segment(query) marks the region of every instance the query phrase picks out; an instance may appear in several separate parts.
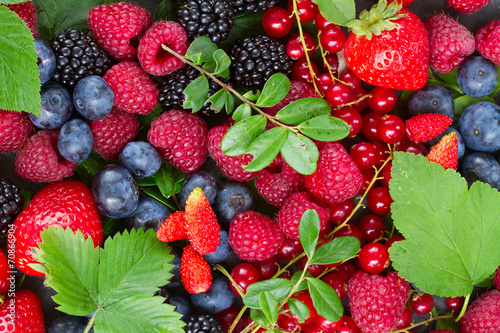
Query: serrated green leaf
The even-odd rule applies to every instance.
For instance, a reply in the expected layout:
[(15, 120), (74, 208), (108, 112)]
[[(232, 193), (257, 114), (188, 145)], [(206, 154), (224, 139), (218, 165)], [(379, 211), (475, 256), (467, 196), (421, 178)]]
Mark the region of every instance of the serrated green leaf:
[(267, 121), (265, 117), (259, 114), (238, 122), (229, 129), (223, 137), (221, 143), (221, 149), (227, 156), (238, 156), (244, 153), (248, 147), (260, 134), (264, 132)]
[(324, 265), (336, 263), (346, 260), (352, 257), (357, 254), (360, 248), (360, 243), (358, 239), (354, 237), (348, 236), (341, 237), (337, 237), (319, 247), (310, 261), (310, 265), (315, 264)]
[(165, 0), (164, 0), (160, 2), (155, 10), (154, 17), (154, 21), (176, 21), (177, 15), (178, 3), (173, 1)]
[(37, 62), (37, 56), (31, 32), (23, 21), (15, 13), (4, 6), (0, 6), (0, 42), (0, 109), (16, 111), (24, 111), (40, 116), (41, 105), (39, 72)]
[(460, 116), (467, 107), (475, 103), (482, 101), (487, 101), (492, 103), (496, 103), (495, 102), (493, 98), (489, 96), (477, 97), (472, 97), (467, 95), (463, 95), (454, 99), (455, 105), (455, 114), (456, 116)]
[(352, 21), (356, 18), (356, 14), (355, 1), (353, 0), (311, 0), (318, 5), (320, 13), (325, 17), (325, 19), (335, 24), (344, 26), (348, 22)]
[(217, 45), (212, 42), (209, 37), (205, 36), (200, 36), (193, 41), (190, 45), (186, 53), (185, 57), (193, 62), (197, 65), (199, 65), (206, 61), (213, 60), (214, 54), (218, 49)]
[(266, 291), (265, 291), (261, 293), (259, 298), (260, 308), (268, 322), (271, 325), (276, 323), (278, 318), (278, 303), (274, 297), (270, 292)]
[(494, 274), (492, 274), (489, 276), (484, 280), (475, 284), (475, 286), (486, 288), (492, 287), (494, 284)]
[(318, 117), (315, 117), (298, 125), (298, 129), (305, 135), (311, 138), (321, 141), (337, 141), (347, 137), (350, 131), (349, 125), (343, 120), (335, 117), (327, 116), (322, 116)]
[[(302, 275), (303, 271), (301, 270), (297, 270), (292, 276), (291, 280), (294, 285), (297, 285), (296, 287), (296, 291), (300, 291), (305, 290), (308, 288), (307, 280), (305, 279), (301, 281), (298, 285), (297, 284), (299, 280)], [(306, 271), (306, 272), (304, 275), (304, 277), (313, 277), (310, 272)]]
[(260, 95), (260, 91), (259, 90), (255, 91), (251, 90), (242, 95), (244, 97), (250, 101), (257, 101)]
[(310, 317), (310, 312), (308, 308), (304, 303), (299, 300), (294, 298), (290, 298), (287, 303), (291, 314), (297, 316), (298, 318), (299, 323), (304, 323), (306, 318)]
[(186, 96), (183, 106), (184, 109), (192, 109), (192, 112), (196, 112), (200, 110), (203, 106), (208, 97), (209, 87), (209, 83), (207, 78), (203, 75), (194, 80), (185, 88), (183, 92)]
[(500, 232), (500, 193), (487, 184), (476, 182), (468, 189), (466, 180), (453, 170), (444, 170), (439, 164), (428, 162), (426, 158), (409, 153), (396, 152), (391, 172), (390, 193), (394, 201), (391, 206), (393, 223), (406, 239), (391, 246), (390, 255), (394, 267), (400, 276), (428, 293), (448, 297), (464, 296), (470, 294), (475, 284), (485, 280), (500, 264), (500, 244), (497, 239)]
[(307, 281), (308, 281), (309, 291), (314, 307), (319, 315), (332, 322), (338, 321), (343, 314), (343, 307), (341, 301), (338, 296), (336, 292), (332, 287), (321, 280), (316, 278), (308, 278)]
[(320, 221), (318, 213), (315, 209), (307, 209), (302, 215), (300, 219), (299, 226), (299, 238), (304, 250), (307, 255), (310, 260), (315, 253), (319, 235), (320, 227)]
[(287, 137), (280, 150), (283, 157), (288, 164), (295, 170), (301, 174), (306, 175), (312, 174), (316, 171), (317, 163), (319, 156), (319, 152), (315, 143), (308, 138), (302, 135), (296, 135), (295, 133), (289, 132)]
[(247, 119), (247, 118), (251, 117), (251, 108), (249, 104), (244, 103), (244, 104), (239, 105), (232, 115), (232, 118), (237, 122), (239, 122), (241, 120)]
[(282, 73), (276, 73), (269, 78), (265, 84), (259, 97), (256, 102), (256, 105), (260, 107), (268, 107), (273, 106), (280, 102), (287, 94), (290, 88), (290, 80)]
[(251, 308), (250, 311), (250, 318), (255, 322), (263, 326), (266, 326), (270, 324), (267, 320), (266, 316), (265, 315), (262, 310), (253, 308)]
[(209, 97), (208, 101), (212, 103), (209, 109), (221, 111), (225, 105), (226, 99), (227, 90), (224, 88), (222, 88), (219, 90), (211, 96)]
[(102, 4), (102, 0), (71, 1), (64, 0), (54, 0), (57, 9), (56, 18), (52, 32), (54, 34), (60, 33), (69, 28), (80, 30), (84, 32), (89, 32), (89, 27), (87, 19), (89, 11), (93, 8)]
[(276, 301), (279, 302), (283, 300), (288, 294), (291, 290), (294, 285), (291, 281), (286, 279), (280, 278), (269, 279), (271, 280), (260, 281), (252, 284), (247, 287), (246, 293), (243, 297), (244, 304), (251, 308), (258, 309), (260, 308), (260, 304), (259, 300), (261, 292), (267, 291), (272, 294)]
[(297, 125), (307, 120), (313, 116), (318, 116), (329, 115), (331, 111), (331, 107), (327, 101), (321, 98), (313, 97), (307, 97), (292, 102), (281, 109), (276, 115), (277, 120), (287, 124), (293, 125)]
[(39, 35), (39, 38), (49, 42), (52, 36), (52, 31), (56, 21), (56, 15), (57, 9), (54, 0), (33, 0), (34, 5), (37, 9), (37, 23)]
[(244, 154), (250, 154), (254, 157), (251, 162), (242, 168), (246, 171), (253, 172), (260, 171), (270, 164), (271, 164), (278, 154), (288, 134), (287, 130), (282, 127), (275, 127), (265, 132), (252, 142), (246, 150)]

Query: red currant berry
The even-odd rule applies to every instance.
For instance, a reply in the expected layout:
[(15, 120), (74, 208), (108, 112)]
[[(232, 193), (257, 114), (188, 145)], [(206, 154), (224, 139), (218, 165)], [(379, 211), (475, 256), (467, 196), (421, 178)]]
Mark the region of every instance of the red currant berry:
[[(239, 314), (239, 310), (232, 306), (230, 307), (217, 313), (216, 315), (216, 319), (225, 330), (228, 331), (231, 326), (238, 315)], [(240, 319), (236, 325), (234, 331), (237, 332), (241, 331), (244, 327), (244, 322), (243, 318), (240, 318)]]
[(385, 231), (385, 224), (382, 218), (375, 214), (369, 214), (360, 219), (359, 228), (364, 239), (368, 242), (372, 242), (382, 237)]
[(351, 98), (351, 95), (349, 87), (343, 84), (339, 83), (333, 83), (328, 89), (326, 93), (326, 97), (327, 101), (332, 107), (336, 107), (340, 106), (349, 102)]
[(390, 195), (388, 187), (378, 186), (380, 187), (375, 187), (371, 189), (368, 193), (367, 198), (367, 204), (369, 209), (374, 213), (378, 215), (386, 215), (390, 213), (391, 209), (391, 205), (393, 201)]
[(352, 138), (356, 136), (362, 128), (362, 117), (358, 111), (351, 107), (343, 107), (332, 112), (332, 116), (339, 118), (345, 121), (349, 125), (350, 131), (348, 137)]
[(405, 136), (405, 127), (404, 123), (401, 118), (396, 115), (392, 114), (387, 114), (382, 116), (377, 129), (377, 133), (380, 140), (388, 144), (395, 144), (401, 141)]
[[(305, 294), (299, 294), (301, 295), (296, 295), (291, 297), (291, 298), (296, 299), (305, 304), (309, 310), (309, 315), (305, 320), (304, 322), (300, 323), (297, 315), (291, 315), (292, 322), (302, 327), (303, 327), (311, 323), (314, 319), (317, 314), (316, 310), (312, 302), (312, 300), (310, 296)], [(283, 308), (288, 311), (288, 306), (286, 303)]]
[(358, 191), (357, 195), (362, 195), (365, 193), (369, 186), (375, 176), (375, 173), (373, 169), (368, 169), (366, 170), (361, 170), (362, 178), (363, 176), (363, 181)]
[[(291, 76), (293, 80), (296, 80), (309, 83), (310, 81), (311, 83), (313, 79), (306, 59), (300, 59), (296, 61), (292, 67), (292, 72)], [(315, 63), (311, 62), (311, 67), (313, 71), (315, 76), (319, 75), (318, 74), (318, 69)]]
[(359, 88), (361, 85), (361, 79), (350, 69), (346, 69), (341, 75), (340, 73), (339, 79), (344, 82), (348, 84), (349, 88), (353, 90)]
[(361, 131), (364, 137), (369, 140), (379, 140), (378, 133), (378, 128), (382, 115), (372, 112), (370, 112), (363, 117), (362, 126), (362, 127)]
[(262, 18), (262, 24), (264, 29), (266, 33), (272, 37), (279, 38), (285, 36), (291, 29), (293, 21), (292, 20), (292, 13), (284, 8), (275, 6), (277, 7), (272, 7), (266, 10)]
[(394, 330), (400, 330), (409, 327), (411, 324), (413, 319), (413, 315), (411, 310), (406, 305), (405, 307), (402, 314), (400, 319), (396, 325), (393, 329)]
[(411, 141), (406, 141), (397, 147), (397, 151), (408, 152), (425, 156), (428, 154), (428, 149), (421, 143), (415, 143)]
[(320, 329), (325, 333), (332, 333), (336, 332), (336, 330), (341, 324), (340, 320), (336, 322), (332, 322), (326, 319), (318, 314), (315, 318), (315, 319), (313, 323)]
[(291, 280), (292, 278), (292, 274), (290, 272), (286, 271), (285, 271), (279, 275), (278, 278), (282, 278), (284, 279)]
[(278, 315), (277, 326), (279, 328), (284, 331), (289, 332), (299, 332), (300, 330), (300, 326), (298, 326), (295, 322), (294, 323), (290, 317), (282, 313)]
[(381, 185), (388, 187), (391, 179), (392, 178), (391, 173), (392, 166), (392, 162), (390, 162), (383, 168), (381, 173), (382, 177), (380, 180)]
[(314, 321), (309, 324), (303, 327), (302, 326), (301, 332), (304, 333), (321, 333), (324, 331), (318, 327), (315, 323)]
[(324, 58), (324, 59), (328, 65), (328, 67), (324, 62), (323, 65), (323, 71), (327, 72), (329, 71), (334, 75), (336, 75), (338, 72), (338, 67), (339, 65), (338, 58), (337, 54), (326, 54)]
[(330, 53), (337, 53), (341, 51), (344, 47), (346, 40), (346, 36), (344, 32), (339, 27), (335, 26), (330, 26), (325, 28), (321, 31), (320, 38), (320, 44), (322, 48), (326, 51)]
[(286, 236), (277, 254), (278, 258), (285, 261), (290, 261), (296, 256), (302, 253), (303, 249), (302, 244), (301, 246), (300, 240), (293, 239), (287, 236)]
[(378, 274), (384, 271), (390, 264), (389, 255), (388, 249), (383, 244), (379, 243), (375, 243), (371, 242), (362, 247), (359, 253), (359, 263), (362, 269), (371, 274)]
[(385, 245), (388, 249), (396, 242), (404, 240), (405, 238), (401, 236), (394, 236), (390, 238), (385, 242)]
[(463, 297), (448, 297), (445, 299), (445, 303), (448, 309), (452, 311), (457, 311), (461, 309), (463, 305), (464, 301)]
[(254, 262), (253, 264), (257, 269), (259, 273), (261, 280), (267, 280), (273, 277), (278, 271), (280, 267), (280, 262), (278, 257), (277, 256), (273, 256), (273, 257), (267, 260)]
[[(297, 32), (291, 35), (287, 43), (287, 52), (288, 56), (294, 60), (301, 58), (306, 58), (306, 53), (304, 50), (303, 45), (301, 41), (300, 33)], [(304, 41), (306, 45), (307, 51), (309, 58), (313, 56), (316, 51), (316, 43), (313, 37), (309, 34), (304, 32), (303, 35)]]
[(361, 233), (359, 229), (356, 225), (348, 224), (336, 231), (334, 235), (335, 238), (339, 237), (348, 236), (356, 237), (359, 241), (361, 244), (362, 240), (362, 236)]
[(377, 152), (377, 161), (375, 165), (375, 167), (380, 168), (388, 157), (389, 157), (389, 153), (388, 149), (387, 144), (386, 144), (379, 140), (371, 140), (370, 143), (376, 148)]
[(318, 30), (320, 30), (320, 31), (326, 28), (327, 27), (333, 26), (337, 26), (337, 25), (331, 22), (326, 20), (322, 14), (318, 11), (318, 13), (315, 19), (315, 24)]
[[(230, 275), (234, 281), (242, 291), (245, 294), (248, 286), (253, 283), (257, 282), (261, 280), (258, 270), (252, 264), (248, 263), (241, 263), (234, 267)], [(238, 296), (239, 294), (232, 282), (230, 285), (230, 287)]]
[(393, 89), (380, 87), (374, 87), (370, 92), (371, 97), (368, 98), (368, 105), (371, 110), (376, 113), (381, 114), (387, 114), (393, 110), (397, 103), (397, 97), (395, 92)]
[[(297, 9), (299, 17), (301, 23), (311, 22), (317, 15), (319, 11), (317, 4), (316, 4), (309, 0), (295, 0), (297, 4)], [(294, 10), (293, 5), (294, 0), (289, 0), (287, 4), (287, 8), (291, 13)], [(293, 18), (295, 21), (295, 14)]]
[(324, 95), (328, 89), (328, 88), (333, 82), (333, 80), (330, 74), (328, 73), (322, 73), (318, 75), (316, 79), (316, 87), (317, 85), (319, 91)]
[[(307, 268), (307, 272), (309, 272), (313, 277), (317, 277), (323, 273), (328, 267), (326, 265), (312, 264), (314, 265), (309, 265)], [(307, 256), (304, 256), (298, 260), (298, 265), (301, 270), (305, 269), (305, 265), (308, 260)]]
[(370, 143), (366, 142), (361, 142), (354, 145), (351, 149), (350, 155), (353, 160), (358, 166), (360, 170), (370, 169), (374, 166), (376, 162), (377, 152), (375, 148)]
[(356, 266), (349, 262), (345, 262), (343, 263), (337, 267), (336, 272), (342, 276), (347, 283), (357, 271), (357, 270)]
[(334, 333), (360, 333), (361, 331), (358, 326), (354, 323), (353, 319), (349, 316), (342, 316), (340, 320), (341, 324)]
[(367, 95), (366, 89), (362, 86), (361, 86), (354, 89), (351, 89), (351, 102), (353, 102), (358, 101), (350, 106), (354, 107), (353, 108), (360, 112), (364, 110), (366, 108), (367, 104), (367, 98), (362, 98), (362, 97)]
[(336, 292), (341, 301), (342, 300), (346, 297), (347, 293), (347, 283), (344, 277), (339, 273), (329, 273), (321, 280), (333, 288)]
[(355, 207), (355, 202), (351, 199), (346, 199), (346, 200), (340, 203), (333, 203), (333, 204), (329, 206), (330, 213), (330, 217), (329, 221), (335, 225), (339, 225), (345, 221), (350, 214), (351, 214)]
[(418, 314), (419, 315), (425, 315), (431, 312), (434, 306), (434, 301), (431, 295), (426, 293), (421, 295), (417, 293), (416, 293), (412, 295), (410, 302), (410, 306), (414, 313)]

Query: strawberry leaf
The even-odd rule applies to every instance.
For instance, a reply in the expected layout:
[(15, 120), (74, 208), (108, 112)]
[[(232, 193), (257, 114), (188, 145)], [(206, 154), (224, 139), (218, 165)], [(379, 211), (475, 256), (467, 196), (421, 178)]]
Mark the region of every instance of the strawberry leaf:
[(355, 19), (356, 15), (355, 0), (311, 0), (318, 5), (320, 13), (329, 21), (338, 25), (346, 25), (346, 23)]

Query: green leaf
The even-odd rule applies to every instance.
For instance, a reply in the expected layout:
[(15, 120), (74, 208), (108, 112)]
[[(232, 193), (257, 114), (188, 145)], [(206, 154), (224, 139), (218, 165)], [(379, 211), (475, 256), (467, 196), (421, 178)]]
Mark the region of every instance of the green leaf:
[(331, 107), (327, 101), (321, 98), (313, 97), (307, 97), (292, 102), (286, 106), (281, 109), (276, 115), (277, 120), (287, 124), (293, 125), (297, 125), (307, 120), (313, 116), (318, 116), (329, 115), (331, 111)]
[(139, 187), (150, 186), (157, 186), (154, 174), (153, 176), (147, 177), (148, 178), (135, 179), (136, 183)]
[(265, 316), (269, 324), (274, 324), (277, 322), (278, 318), (278, 303), (274, 297), (270, 292), (266, 291), (265, 291), (260, 294), (259, 301), (261, 310)]
[(241, 120), (247, 119), (247, 118), (251, 117), (251, 108), (249, 104), (244, 103), (240, 105), (239, 105), (232, 115), (232, 118), (237, 122), (239, 122)]
[(342, 237), (337, 237), (319, 247), (310, 261), (310, 265), (315, 264), (324, 265), (336, 263), (346, 260), (356, 255), (360, 249), (360, 243), (358, 239), (354, 237), (348, 236), (344, 236)]
[(177, 12), (178, 6), (176, 2), (167, 0), (162, 0), (158, 5), (155, 11), (154, 16), (154, 21), (176, 21), (177, 16)]
[(473, 285), (485, 280), (500, 264), (500, 244), (497, 239), (500, 232), (500, 193), (487, 184), (476, 182), (468, 189), (466, 180), (453, 170), (444, 170), (439, 164), (428, 162), (426, 158), (409, 153), (396, 152), (391, 172), (390, 193), (394, 201), (391, 207), (393, 223), (406, 239), (391, 246), (390, 255), (394, 267), (400, 276), (428, 293), (448, 297), (464, 296), (472, 293)]
[(273, 106), (280, 102), (287, 94), (290, 88), (290, 80), (282, 73), (276, 73), (269, 78), (265, 84), (259, 97), (256, 103), (257, 106), (262, 107), (268, 107)]
[(456, 76), (458, 69), (458, 67), (452, 71), (448, 73), (442, 73), (438, 71), (436, 71), (436, 73), (440, 79), (441, 79), (446, 82), (448, 87), (450, 87), (455, 90), (461, 94), (463, 94), (463, 92), (459, 86), (457, 80)]
[(289, 298), (287, 303), (291, 314), (297, 316), (298, 318), (299, 323), (304, 323), (306, 318), (310, 317), (310, 312), (308, 308), (304, 303), (297, 299), (293, 298)]
[(260, 281), (252, 284), (248, 286), (246, 294), (243, 296), (243, 300), (244, 304), (251, 308), (260, 309), (260, 293), (266, 291), (272, 294), (276, 301), (279, 302), (283, 300), (288, 294), (291, 290), (294, 285), (291, 281), (286, 279), (280, 278), (269, 279), (271, 280)]
[(221, 149), (227, 156), (238, 156), (244, 153), (248, 147), (260, 134), (264, 132), (267, 120), (263, 115), (256, 115), (238, 122), (229, 129), (223, 137), (221, 143)]
[(343, 307), (341, 301), (338, 296), (336, 292), (332, 287), (321, 280), (316, 278), (308, 278), (307, 281), (308, 281), (309, 291), (314, 307), (319, 315), (332, 322), (338, 321), (343, 314)]
[(349, 133), (350, 129), (348, 124), (343, 120), (335, 117), (327, 116), (322, 116), (318, 117), (315, 117), (298, 125), (298, 129), (305, 135), (311, 138), (321, 141), (337, 141), (342, 139), (346, 137)]
[(259, 90), (255, 91), (252, 90), (248, 91), (242, 96), (244, 97), (250, 101), (253, 101), (256, 102), (260, 95), (260, 91)]
[(180, 210), (179, 209), (179, 207), (178, 207), (173, 203), (168, 200), (157, 190), (153, 188), (141, 188), (142, 192), (147, 195), (157, 200), (168, 207), (174, 211)]
[(56, 34), (62, 32), (68, 28), (80, 30), (85, 32), (89, 32), (88, 18), (88, 14), (91, 9), (102, 4), (102, 0), (69, 1), (66, 0), (54, 0), (57, 10), (55, 15), (56, 19), (53, 27), (52, 34)]
[(436, 328), (435, 328), (437, 331), (442, 330), (447, 330), (453, 332), (459, 332), (459, 325), (453, 317), (448, 318), (438, 319), (436, 322)]
[(162, 166), (158, 172), (154, 175), (156, 184), (158, 188), (162, 194), (165, 198), (169, 198), (173, 193), (174, 189), (174, 181), (171, 173), (166, 166)]
[(232, 94), (228, 91), (226, 94), (226, 99), (225, 103), (226, 113), (229, 114), (233, 111), (234, 107), (234, 98)]
[(39, 35), (39, 38), (46, 41), (50, 41), (52, 36), (52, 31), (56, 21), (56, 13), (57, 9), (54, 0), (33, 0), (34, 5), (37, 9), (37, 23)]
[(87, 159), (81, 162), (77, 165), (76, 171), (81, 180), (85, 182), (86, 184), (90, 186), (94, 177), (103, 167), (109, 163), (109, 162), (105, 160), (94, 150), (93, 150)]
[(242, 36), (256, 36), (265, 32), (262, 26), (262, 21), (263, 13), (249, 15), (245, 13), (237, 14), (233, 19), (234, 23), (228, 35), (227, 39), (218, 44), (219, 48), (228, 50), (231, 45), (239, 38)]
[[(494, 90), (494, 91), (489, 95), (493, 97), (494, 96), (498, 93), (499, 90), (500, 92), (500, 80), (498, 80), (497, 84)], [(500, 66), (498, 65), (496, 65), (496, 67), (500, 78)]]
[[(308, 280), (304, 279), (297, 285), (298, 282), (303, 272), (302, 270), (297, 270), (292, 276), (291, 280), (295, 286), (296, 284), (296, 289), (294, 290), (299, 291), (306, 290), (308, 287), (307, 281)], [(304, 277), (313, 277), (310, 272), (306, 271), (306, 272), (304, 275)]]
[(475, 103), (482, 101), (487, 101), (492, 103), (496, 103), (495, 102), (493, 98), (489, 96), (479, 97), (472, 97), (467, 95), (463, 95), (454, 99), (455, 105), (455, 114), (456, 116), (460, 116), (467, 107)]
[(206, 61), (213, 59), (214, 54), (218, 49), (217, 45), (212, 42), (211, 41), (210, 37), (206, 36), (200, 36), (193, 41), (190, 45), (186, 53), (185, 57), (193, 62), (197, 65), (199, 65)]
[(0, 0), (0, 5), (7, 5), (16, 4), (26, 1), (24, 0)]
[(265, 132), (252, 142), (246, 150), (244, 154), (250, 154), (254, 156), (251, 162), (243, 167), (244, 171), (255, 172), (263, 169), (267, 166), (275, 159), (288, 135), (288, 131), (282, 127), (275, 127)]
[(218, 75), (223, 78), (227, 78), (229, 75), (229, 67), (231, 63), (231, 61), (229, 57), (225, 52), (224, 50), (220, 49), (218, 49), (218, 50), (214, 52), (213, 57), (214, 62), (214, 66), (215, 67), (207, 69), (212, 73)]
[(270, 324), (267, 319), (265, 315), (262, 310), (253, 308), (251, 308), (250, 311), (250, 317), (253, 321), (262, 325), (263, 326), (267, 326)]
[(203, 75), (194, 80), (185, 88), (183, 92), (186, 96), (183, 106), (184, 109), (192, 109), (192, 112), (196, 112), (200, 110), (203, 106), (208, 97), (209, 87), (209, 83), (207, 78)]
[(302, 215), (299, 224), (299, 238), (304, 250), (307, 255), (310, 260), (315, 253), (320, 229), (320, 221), (318, 213), (315, 209), (307, 209)]
[(346, 25), (346, 23), (355, 19), (356, 15), (355, 0), (311, 0), (318, 5), (320, 13), (329, 21), (338, 25)]
[(16, 111), (24, 111), (40, 116), (41, 105), (39, 73), (37, 62), (37, 56), (31, 32), (23, 21), (15, 13), (4, 6), (0, 6), (0, 102), (0, 109)]
[(222, 88), (219, 90), (211, 96), (209, 97), (208, 101), (212, 103), (212, 104), (209, 109), (221, 111), (225, 105), (226, 99), (227, 90), (224, 88)]
[(127, 224), (124, 219), (115, 219), (108, 217), (103, 217), (102, 219), (104, 239), (106, 239), (111, 236), (111, 237), (117, 233), (122, 232), (127, 228)]
[(308, 138), (302, 135), (296, 135), (295, 133), (289, 132), (287, 137), (280, 150), (283, 157), (288, 164), (296, 171), (304, 175), (308, 175), (313, 173), (316, 171), (317, 163), (319, 156), (319, 152), (315, 143)]

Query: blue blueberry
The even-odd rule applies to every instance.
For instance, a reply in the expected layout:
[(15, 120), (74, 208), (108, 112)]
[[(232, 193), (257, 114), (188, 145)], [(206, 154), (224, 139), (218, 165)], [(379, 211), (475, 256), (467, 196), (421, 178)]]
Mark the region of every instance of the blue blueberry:
[(165, 287), (168, 290), (173, 290), (179, 288), (181, 285), (180, 269), (180, 265), (182, 253), (182, 249), (178, 247), (172, 247), (171, 253), (170, 254), (174, 256), (170, 263), (174, 266), (170, 272), (172, 275), (169, 282)]
[(71, 116), (73, 109), (73, 104), (70, 93), (68, 91), (61, 83), (50, 81), (41, 86), (40, 96), (41, 94), (41, 108), (40, 117), (30, 113), (29, 116), (31, 120), (38, 128), (45, 129), (59, 129)]
[(153, 175), (160, 169), (162, 161), (162, 157), (152, 145), (146, 142), (138, 141), (134, 141), (128, 143), (123, 149), (119, 156), (119, 161), (121, 165), (128, 169), (134, 178), (139, 179), (148, 177)]
[(172, 294), (168, 299), (166, 302), (171, 305), (175, 306), (175, 311), (181, 314), (182, 315), (181, 320), (186, 321), (189, 316), (191, 315), (192, 309), (191, 305), (189, 300), (182, 296), (177, 294)]
[(221, 230), (220, 233), (220, 242), (215, 252), (206, 254), (204, 255), (203, 256), (208, 263), (220, 263), (225, 261), (230, 257), (233, 252), (228, 240), (229, 234), (225, 230)]
[(102, 77), (95, 75), (90, 75), (80, 80), (77, 84), (73, 92), (73, 99), (75, 107), (80, 114), (86, 118), (92, 120), (99, 120), (105, 118), (112, 110), (114, 99), (114, 93)]
[(213, 280), (211, 286), (207, 292), (196, 294), (190, 294), (192, 305), (198, 310), (203, 313), (210, 314), (215, 314), (228, 308), (233, 304), (235, 299), (235, 295), (230, 288), (228, 279), (224, 276), (220, 275), (216, 275)]
[[(47, 328), (47, 333), (82, 333), (84, 332), (89, 320), (88, 318), (69, 315), (65, 315), (58, 317), (54, 320), (51, 323)], [(95, 329), (91, 328), (88, 333), (93, 333)]]
[(455, 105), (454, 100), (450, 92), (445, 88), (443, 86), (430, 84), (425, 86), (413, 94), (408, 101), (408, 113), (412, 116), (423, 113), (437, 113), (446, 115), (453, 119), (455, 111)]
[(89, 126), (85, 121), (75, 118), (65, 123), (62, 127), (59, 133), (58, 143), (58, 152), (65, 158), (74, 162), (81, 162), (87, 159), (93, 148), (93, 136)]
[(474, 97), (482, 97), (491, 94), (494, 90), (498, 80), (498, 71), (494, 63), (487, 59), (480, 56), (473, 56), (466, 59), (459, 67), (457, 73), (457, 81), (459, 86), (465, 94)]
[(460, 158), (464, 155), (465, 151), (465, 145), (461, 135), (458, 130), (455, 129), (451, 127), (448, 127), (443, 133), (436, 138), (431, 140), (426, 143), (430, 147), (436, 145), (443, 136), (451, 133), (454, 132), (457, 134), (458, 150), (458, 158)]
[(136, 209), (126, 219), (129, 226), (137, 230), (141, 228), (145, 230), (150, 229), (157, 231), (161, 223), (172, 213), (170, 209), (166, 206), (160, 202), (155, 199), (149, 197), (147, 198), (141, 198)]
[(230, 223), (238, 213), (254, 209), (255, 205), (255, 198), (253, 192), (246, 184), (234, 181), (231, 181), (221, 186), (214, 203), (213, 208), (217, 216), (219, 222), (223, 225), (229, 226)]
[(180, 206), (184, 207), (187, 199), (192, 190), (197, 187), (201, 188), (210, 204), (213, 203), (217, 193), (217, 186), (215, 177), (207, 171), (200, 170), (192, 173), (188, 174), (184, 180), (182, 187), (178, 195)]
[(121, 166), (110, 164), (102, 168), (95, 176), (92, 183), (92, 192), (98, 211), (105, 216), (117, 219), (126, 217), (133, 213), (138, 206), (139, 198), (139, 188), (134, 179), (128, 170)]
[(478, 180), (482, 182), (490, 184), (494, 188), (500, 190), (500, 165), (494, 157), (486, 153), (480, 152), (477, 152), (466, 155), (462, 162), (461, 169), (462, 176), (466, 179), (469, 186), (473, 183)]
[(36, 52), (38, 59), (39, 79), (41, 84), (43, 84), (50, 80), (54, 73), (56, 68), (56, 58), (54, 53), (47, 43), (40, 39), (34, 39), (34, 43)]
[(459, 120), (459, 127), (458, 129), (467, 147), (476, 151), (489, 152), (493, 152), (500, 149), (500, 107), (490, 102), (485, 101), (481, 101), (468, 106), (463, 112)]

